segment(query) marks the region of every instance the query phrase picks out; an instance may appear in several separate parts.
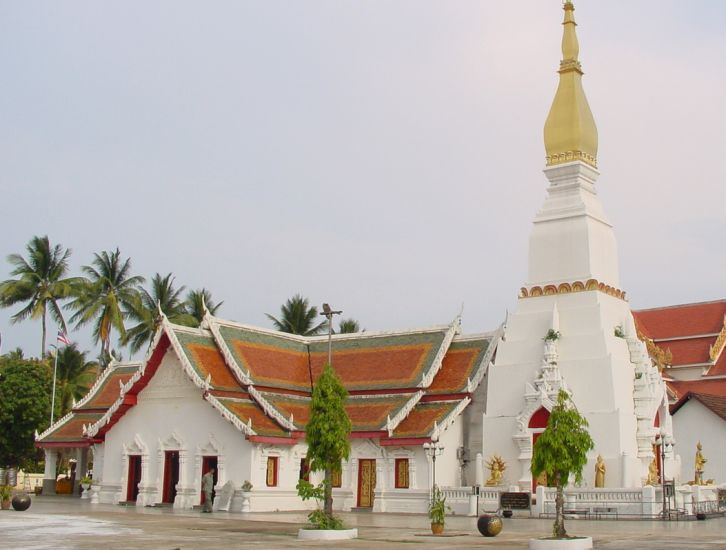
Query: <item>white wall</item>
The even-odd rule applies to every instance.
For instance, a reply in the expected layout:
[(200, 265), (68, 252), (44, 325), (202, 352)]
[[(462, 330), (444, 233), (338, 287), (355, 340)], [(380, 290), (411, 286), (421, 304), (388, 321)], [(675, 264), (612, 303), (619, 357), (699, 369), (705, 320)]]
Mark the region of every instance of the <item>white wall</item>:
[(695, 473), (695, 457), (698, 441), (702, 443), (704, 456), (708, 461), (705, 466), (704, 480), (714, 479), (717, 484), (726, 482), (726, 422), (712, 412), (697, 400), (692, 398), (679, 409), (673, 417), (674, 435), (676, 442), (675, 450), (682, 460), (682, 481), (686, 482), (694, 479)]

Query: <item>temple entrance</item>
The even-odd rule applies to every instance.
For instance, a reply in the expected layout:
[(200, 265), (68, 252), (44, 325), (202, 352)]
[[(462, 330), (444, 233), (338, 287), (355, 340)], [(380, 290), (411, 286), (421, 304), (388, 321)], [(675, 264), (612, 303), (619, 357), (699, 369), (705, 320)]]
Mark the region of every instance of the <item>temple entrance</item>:
[[(533, 459), (534, 457), (534, 447), (535, 443), (546, 427), (549, 419), (550, 413), (543, 406), (534, 413), (530, 419), (528, 426), (532, 432), (532, 445)], [(546, 483), (546, 477), (540, 476), (539, 479), (532, 476), (532, 495), (536, 495), (536, 490), (538, 485)]]
[(142, 468), (141, 455), (128, 455), (127, 491), (126, 500), (130, 502), (136, 502), (139, 492), (138, 486), (141, 480)]
[[(213, 475), (213, 486), (216, 487), (218, 479), (218, 456), (202, 456), (202, 477), (213, 467), (215, 471)], [(205, 503), (206, 499), (201, 487), (201, 478), (200, 481), (200, 504), (202, 505)], [(215, 493), (214, 489), (212, 495), (214, 501)]]
[(176, 487), (179, 481), (179, 451), (165, 451), (164, 456), (164, 478), (162, 503), (173, 504), (177, 493)]
[(376, 484), (376, 459), (359, 459), (358, 486), (358, 507), (372, 507), (374, 500), (374, 491)]

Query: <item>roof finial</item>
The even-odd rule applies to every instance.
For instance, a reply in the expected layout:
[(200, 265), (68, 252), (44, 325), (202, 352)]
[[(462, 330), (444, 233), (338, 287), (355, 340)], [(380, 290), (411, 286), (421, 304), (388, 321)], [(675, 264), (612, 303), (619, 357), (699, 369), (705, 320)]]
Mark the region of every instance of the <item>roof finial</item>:
[(579, 59), (579, 45), (576, 33), (576, 24), (574, 16), (575, 5), (569, 0), (563, 2), (564, 15), (562, 45), (562, 59), (560, 65), (560, 82), (547, 119), (544, 130), (545, 145), (548, 166), (577, 161), (582, 161), (596, 168), (597, 160), (598, 137), (596, 125), (582, 86), (582, 77), (583, 73)]

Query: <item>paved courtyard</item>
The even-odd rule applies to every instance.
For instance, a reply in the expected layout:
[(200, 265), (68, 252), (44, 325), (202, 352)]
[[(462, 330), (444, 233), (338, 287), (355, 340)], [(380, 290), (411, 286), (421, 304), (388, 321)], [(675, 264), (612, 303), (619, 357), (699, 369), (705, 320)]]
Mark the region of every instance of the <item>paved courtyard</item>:
[[(173, 549), (265, 547), (270, 548), (330, 547), (336, 550), (343, 548), (405, 548), (440, 549), (474, 547), (490, 547), (504, 550), (527, 549), (529, 538), (545, 535), (550, 531), (551, 520), (529, 519), (504, 520), (504, 531), (497, 538), (484, 538), (477, 532), (475, 518), (453, 517), (447, 519), (446, 536), (436, 537), (430, 534), (427, 517), (422, 515), (390, 514), (343, 514), (346, 524), (359, 529), (359, 539), (343, 542), (300, 542), (296, 537), (298, 528), (305, 523), (305, 513), (230, 514), (222, 512), (209, 515), (196, 512), (150, 508), (138, 509), (107, 505), (92, 505), (79, 499), (58, 497), (35, 497), (28, 512), (0, 511), (0, 547), (10, 549), (125, 549), (130, 548)], [(704, 521), (676, 522), (640, 521), (598, 521), (572, 520), (567, 523), (569, 534), (593, 536), (596, 548), (611, 550), (669, 549), (726, 549), (726, 517)]]

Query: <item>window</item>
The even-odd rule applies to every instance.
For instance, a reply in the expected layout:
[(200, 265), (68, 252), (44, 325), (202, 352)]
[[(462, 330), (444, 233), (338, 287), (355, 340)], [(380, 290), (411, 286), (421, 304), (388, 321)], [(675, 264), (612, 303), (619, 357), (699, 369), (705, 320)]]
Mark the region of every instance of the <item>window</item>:
[(310, 471), (309, 464), (307, 458), (301, 458), (300, 464), (299, 479), (302, 480), (309, 481), (310, 475)]
[(400, 459), (395, 459), (395, 488), (409, 488), (409, 459), (404, 458)]
[(266, 486), (271, 487), (277, 486), (278, 482), (278, 457), (273, 457), (271, 456), (267, 458)]
[(333, 470), (332, 474), (331, 483), (332, 487), (335, 488), (340, 488), (342, 485), (342, 464), (340, 470)]

